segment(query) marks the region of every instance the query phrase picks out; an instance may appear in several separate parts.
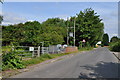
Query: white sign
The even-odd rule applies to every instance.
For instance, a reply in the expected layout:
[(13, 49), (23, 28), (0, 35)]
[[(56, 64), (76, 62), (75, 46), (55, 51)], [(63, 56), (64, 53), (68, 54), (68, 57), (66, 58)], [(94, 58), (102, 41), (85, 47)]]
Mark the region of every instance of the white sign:
[(73, 33), (71, 31), (69, 34), (70, 37), (73, 37)]
[(29, 51), (34, 51), (34, 47), (29, 47)]

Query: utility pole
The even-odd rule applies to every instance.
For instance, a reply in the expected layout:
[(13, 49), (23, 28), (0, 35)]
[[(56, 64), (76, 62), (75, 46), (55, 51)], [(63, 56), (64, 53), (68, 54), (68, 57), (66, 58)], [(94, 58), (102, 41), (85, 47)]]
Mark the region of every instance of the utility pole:
[(74, 47), (75, 45), (75, 18), (74, 20)]
[(69, 32), (68, 28), (69, 30), (68, 25), (68, 16), (67, 18), (67, 45), (69, 45), (69, 33), (68, 30)]
[[(67, 23), (67, 45), (69, 45), (69, 28), (74, 28), (74, 34), (73, 32), (74, 36), (73, 34), (74, 42), (74, 47), (75, 45), (75, 19), (77, 18), (74, 18), (74, 27), (68, 27), (68, 22)], [(68, 17), (67, 20), (68, 21)]]

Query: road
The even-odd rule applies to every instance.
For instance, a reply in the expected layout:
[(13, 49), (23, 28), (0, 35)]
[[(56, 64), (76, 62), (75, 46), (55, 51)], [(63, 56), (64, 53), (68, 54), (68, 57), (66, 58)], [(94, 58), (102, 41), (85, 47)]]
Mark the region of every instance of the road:
[(117, 78), (118, 76), (118, 61), (116, 57), (107, 49), (109, 48), (98, 48), (91, 51), (82, 53), (79, 53), (73, 56), (65, 58), (66, 59), (59, 60), (51, 63), (45, 64), (41, 66), (39, 66), (36, 68), (28, 72), (24, 72), (20, 74), (10, 77), (13, 78)]

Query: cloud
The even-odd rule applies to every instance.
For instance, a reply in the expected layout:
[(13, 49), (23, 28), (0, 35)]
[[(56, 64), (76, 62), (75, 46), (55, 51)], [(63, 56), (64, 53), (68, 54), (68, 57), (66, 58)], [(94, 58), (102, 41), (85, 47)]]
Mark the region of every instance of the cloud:
[(112, 17), (114, 17), (118, 16), (118, 12), (114, 11), (116, 12), (112, 11), (111, 14)]
[(23, 23), (24, 22), (28, 20), (23, 17), (14, 13), (3, 13), (3, 20), (2, 25), (11, 24)]
[(118, 36), (118, 34), (112, 34), (112, 36)]
[(2, 25), (13, 25), (15, 23), (6, 22), (2, 22)]
[(59, 17), (61, 19), (67, 20), (68, 15), (58, 15), (54, 17)]

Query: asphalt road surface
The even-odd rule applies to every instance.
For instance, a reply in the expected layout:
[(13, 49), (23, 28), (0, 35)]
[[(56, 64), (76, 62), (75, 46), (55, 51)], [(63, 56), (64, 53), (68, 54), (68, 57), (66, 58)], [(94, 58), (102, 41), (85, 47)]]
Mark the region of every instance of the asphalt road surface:
[(118, 61), (116, 57), (106, 48), (98, 48), (91, 51), (82, 53), (79, 53), (73, 56), (65, 58), (66, 59), (59, 60), (51, 63), (45, 64), (41, 66), (39, 66), (36, 68), (28, 72), (24, 72), (20, 74), (10, 77), (13, 78), (118, 78)]

